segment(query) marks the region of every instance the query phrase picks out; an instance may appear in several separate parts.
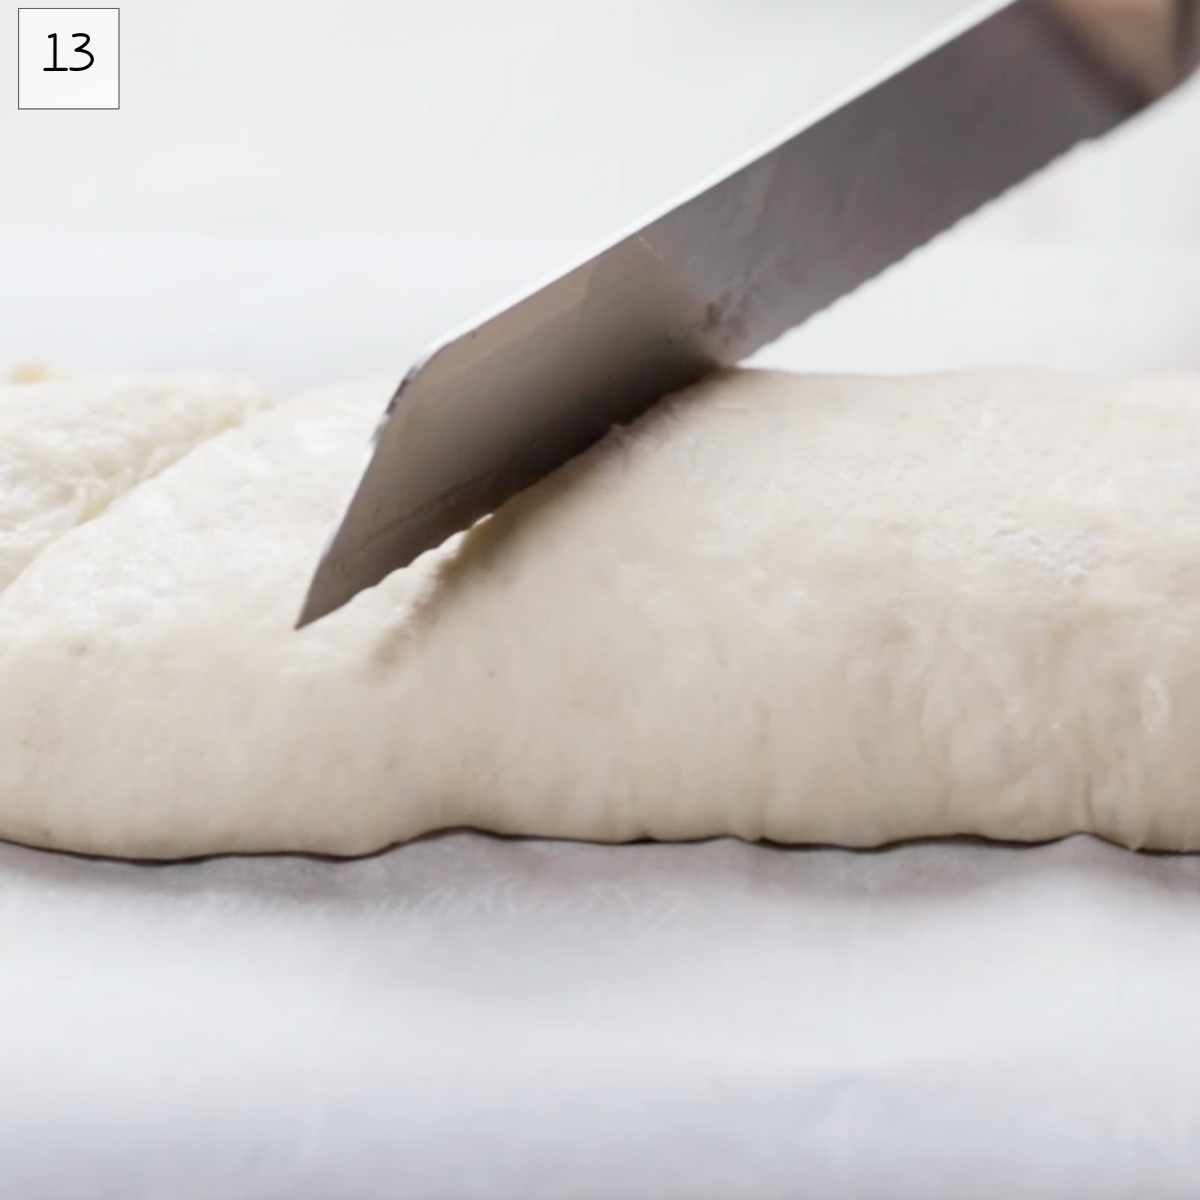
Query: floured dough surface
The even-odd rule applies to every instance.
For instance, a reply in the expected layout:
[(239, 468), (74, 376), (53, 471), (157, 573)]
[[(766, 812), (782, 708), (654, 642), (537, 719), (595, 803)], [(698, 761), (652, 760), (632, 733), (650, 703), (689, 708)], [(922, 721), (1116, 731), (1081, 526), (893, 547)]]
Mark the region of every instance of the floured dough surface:
[(86, 522), (59, 531), (0, 593), (0, 834), (26, 843), (152, 858), (285, 849), (356, 854), (447, 826), (591, 839), (739, 837), (866, 846), (914, 836), (969, 834), (1034, 841), (1087, 830), (1135, 847), (1200, 849), (1200, 377), (1093, 380), (1032, 373), (976, 373), (900, 379), (805, 377), (751, 371), (732, 373), (666, 402), (462, 536), (314, 626), (291, 628), (317, 554), (357, 473), (387, 386), (332, 388), (279, 406), (197, 446)]
[(66, 532), (97, 516), (125, 493), (154, 476), (208, 438), (237, 425), (268, 403), (265, 393), (250, 383), (215, 375), (42, 377), (30, 370), (27, 382), (0, 383), (0, 590), (7, 586), (42, 550)]

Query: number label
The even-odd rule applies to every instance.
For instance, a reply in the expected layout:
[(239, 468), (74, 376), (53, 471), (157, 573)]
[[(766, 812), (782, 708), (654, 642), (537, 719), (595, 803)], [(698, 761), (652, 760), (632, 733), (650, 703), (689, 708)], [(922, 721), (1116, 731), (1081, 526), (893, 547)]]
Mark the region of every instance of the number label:
[(17, 91), (18, 108), (71, 110), (120, 109), (120, 9), (115, 7), (43, 8), (23, 7), (29, 0), (18, 0)]
[(73, 33), (71, 37), (82, 40), (81, 44), (75, 47), (74, 53), (86, 55), (88, 61), (82, 66), (64, 67), (58, 66), (58, 33), (47, 34), (48, 39), (52, 41), (52, 66), (41, 68), (46, 72), (59, 72), (63, 71), (78, 72), (87, 70), (95, 63), (95, 56), (86, 48), (90, 43), (90, 36), (85, 33)]

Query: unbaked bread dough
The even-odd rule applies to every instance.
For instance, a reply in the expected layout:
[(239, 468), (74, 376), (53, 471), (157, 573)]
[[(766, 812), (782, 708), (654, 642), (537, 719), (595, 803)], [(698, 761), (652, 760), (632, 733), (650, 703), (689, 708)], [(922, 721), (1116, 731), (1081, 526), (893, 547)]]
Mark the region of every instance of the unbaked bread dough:
[(56, 378), (32, 368), (14, 370), (0, 389), (0, 590), (5, 586), (54, 539), (97, 515), (131, 489), (148, 480), (208, 438), (240, 423), (268, 402), (264, 392), (247, 382), (213, 375), (66, 377)]
[[(145, 445), (174, 444), (169, 418), (112, 452), (130, 465), (119, 503), (82, 506), (90, 520), (51, 520), (28, 562), (0, 591), (0, 835), (37, 845), (148, 858), (281, 849), (356, 854), (448, 826), (609, 841), (720, 835), (867, 846), (915, 836), (966, 834), (1035, 841), (1087, 830), (1133, 847), (1200, 849), (1200, 377), (1097, 379), (1001, 372), (896, 379), (809, 377), (742, 370), (673, 398), (459, 537), (310, 628), (292, 629), (313, 562), (354, 480), (388, 387), (374, 384), (314, 392), (195, 445), (164, 470)], [(63, 505), (34, 466), (28, 493), (1, 496), (4, 536)], [(33, 443), (57, 404), (20, 408)], [(94, 436), (85, 416), (78, 445)]]

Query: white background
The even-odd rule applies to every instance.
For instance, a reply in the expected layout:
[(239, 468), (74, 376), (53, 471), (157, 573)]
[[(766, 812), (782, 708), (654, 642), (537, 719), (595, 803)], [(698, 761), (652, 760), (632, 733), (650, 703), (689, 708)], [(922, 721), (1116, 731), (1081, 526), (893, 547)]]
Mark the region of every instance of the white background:
[[(586, 244), (631, 220), (778, 128), (945, 17), (970, 7), (964, 0), (529, 0), (340, 0), (207, 0), (138, 0), (123, 7), (125, 105), (120, 113), (38, 115), (0, 109), (0, 131), (8, 172), (23, 182), (0, 193), (0, 226), (236, 233), (413, 234), (565, 239)], [(1200, 92), (1150, 129), (1118, 168), (1090, 167), (1019, 223), (1023, 233), (1107, 237), (1138, 241), (1200, 237)], [(0, 62), (12, 62), (12, 23), (0, 22)]]
[[(247, 370), (284, 389), (365, 372), (400, 374), (424, 341), (613, 233), (967, 7), (963, 0), (517, 0), (502, 5), (483, 0), (292, 0), (136, 0), (122, 7), (123, 93), (120, 112), (0, 112), (0, 145), (8, 182), (0, 191), (0, 250), (7, 264), (0, 364), (40, 357), (73, 367), (218, 366)], [(1200, 85), (1097, 147), (1088, 149), (953, 234), (955, 280), (978, 274), (967, 250), (1009, 272), (1024, 253), (1056, 308), (1087, 303), (1097, 287), (1128, 290), (1119, 280), (1149, 270), (1189, 278), (1200, 243)], [(805, 365), (900, 369), (1019, 356), (1020, 346), (989, 350), (969, 328), (926, 342), (922, 299), (881, 294), (899, 322), (889, 349), (876, 338), (863, 350), (846, 315), (815, 339)], [(1003, 323), (1012, 298), (976, 295), (963, 298), (978, 322)], [(1162, 321), (1178, 323), (1193, 294), (1187, 281), (1169, 285)], [(1141, 365), (1143, 335), (1128, 353), (1098, 348), (1097, 365)], [(931, 258), (900, 269), (927, 277), (923, 292), (948, 285)], [(0, 21), (0, 63), (15, 62), (14, 22)], [(1076, 250), (1090, 256), (1086, 287), (1069, 257)], [(1145, 318), (1145, 295), (1131, 317)]]

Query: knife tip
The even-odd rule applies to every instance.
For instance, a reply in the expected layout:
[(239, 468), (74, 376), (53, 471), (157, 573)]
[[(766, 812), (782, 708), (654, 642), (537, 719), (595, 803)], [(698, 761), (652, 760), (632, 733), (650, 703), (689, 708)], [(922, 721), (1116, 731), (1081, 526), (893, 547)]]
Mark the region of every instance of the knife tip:
[(346, 599), (331, 598), (319, 585), (319, 580), (315, 580), (307, 593), (295, 622), (294, 629), (299, 630), (322, 619), (336, 611), (346, 603)]

